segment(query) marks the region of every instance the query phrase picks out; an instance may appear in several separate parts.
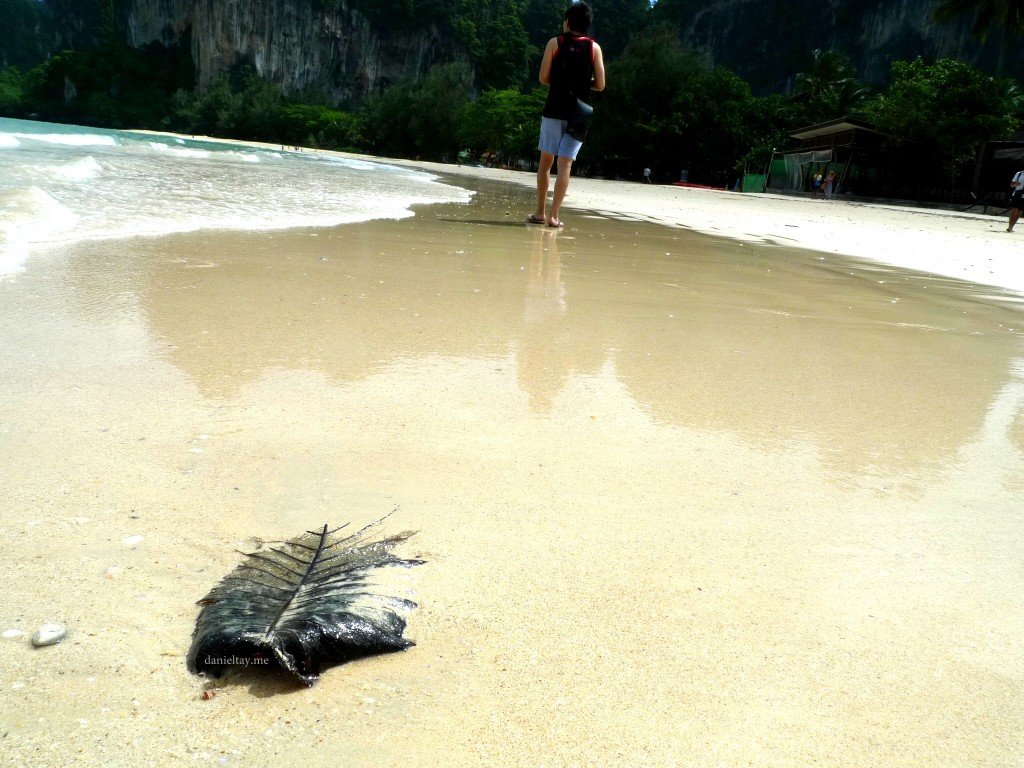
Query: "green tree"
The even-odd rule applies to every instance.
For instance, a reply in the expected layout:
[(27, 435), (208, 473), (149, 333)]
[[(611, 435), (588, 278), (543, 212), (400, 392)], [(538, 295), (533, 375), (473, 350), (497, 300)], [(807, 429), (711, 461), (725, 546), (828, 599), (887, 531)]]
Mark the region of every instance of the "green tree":
[(23, 86), (24, 78), (17, 68), (13, 67), (0, 72), (0, 115), (11, 115), (16, 113), (23, 101)]
[(466, 64), (446, 64), (433, 67), (423, 81), (396, 85), (366, 103), (361, 113), (365, 139), (375, 151), (396, 156), (422, 156), (431, 157), (454, 156), (458, 151), (458, 129), (462, 114), (469, 104), (472, 85), (472, 73)]
[(263, 80), (252, 67), (245, 67), (238, 74), (233, 103), (234, 110), (232, 132), (233, 137), (251, 140), (275, 140), (279, 133), (278, 117), (284, 101), (280, 86)]
[(567, 0), (529, 0), (523, 15), (523, 21), (524, 27), (528, 34), (534, 55), (539, 59), (549, 39), (559, 33), (562, 27), (563, 15), (567, 7)]
[(502, 88), (520, 84), (526, 78), (531, 49), (529, 37), (521, 22), (521, 10), (515, 2), (508, 0), (499, 13), (485, 23), (481, 32), (481, 47), (476, 51), (478, 84), (483, 87), (493, 87)]
[(537, 134), (539, 118), (546, 94), (544, 90), (539, 88), (525, 94), (513, 88), (501, 90), (491, 89), (485, 91), (463, 113), (459, 133), (461, 146), (476, 153), (495, 152), (503, 162), (531, 158), (536, 154)]
[(710, 183), (727, 183), (739, 159), (750, 149), (750, 138), (747, 118), (752, 98), (748, 85), (727, 70), (708, 68), (701, 56), (682, 48), (672, 28), (656, 26), (633, 37), (621, 58), (608, 65), (609, 88), (596, 104), (592, 139), (584, 147), (588, 157), (614, 158), (631, 174), (648, 165), (662, 175), (675, 174), (682, 169), (689, 169), (692, 180)]
[(116, 43), (85, 51), (63, 51), (30, 73), (27, 79), (26, 102), (45, 119), (120, 128), (129, 127), (161, 127), (170, 108), (169, 97), (178, 88), (191, 87), (191, 65), (187, 52), (178, 47), (166, 47), (159, 43), (153, 43), (138, 49)]
[(304, 144), (309, 136), (313, 136), (317, 146), (329, 149), (350, 150), (358, 148), (362, 141), (359, 121), (356, 115), (321, 105), (299, 104), (289, 104), (282, 107), (276, 121), (279, 127), (278, 140), (282, 144), (297, 145)]
[(865, 103), (871, 92), (858, 82), (854, 69), (847, 56), (836, 51), (824, 51), (816, 48), (813, 52), (813, 63), (807, 72), (798, 73), (795, 78), (795, 98), (805, 102), (809, 107), (811, 122), (818, 122), (841, 117), (852, 112), (858, 111)]
[(874, 103), (870, 115), (882, 130), (902, 141), (918, 142), (931, 147), (940, 158), (952, 190), (964, 168), (974, 159), (983, 142), (1009, 136), (1018, 125), (1019, 97), (1016, 87), (1007, 81), (995, 79), (964, 63), (950, 59), (941, 59), (930, 65), (919, 58), (913, 61), (897, 61), (892, 63), (892, 81), (888, 91)]
[(991, 32), (997, 31), (1000, 37), (996, 73), (996, 77), (1002, 77), (1006, 56), (1010, 43), (1024, 35), (1024, 3), (1019, 0), (943, 0), (933, 12), (933, 18), (939, 23), (949, 23), (965, 15), (973, 15), (972, 34), (980, 40), (985, 40)]
[(814, 122), (811, 111), (814, 107), (803, 101), (779, 94), (773, 94), (766, 96), (753, 98), (747, 103), (745, 113), (745, 136), (748, 150), (737, 160), (736, 170), (753, 170), (759, 172), (764, 169), (774, 152), (787, 146), (790, 134), (796, 129)]
[(593, 34), (600, 44), (607, 59), (611, 60), (621, 55), (633, 34), (641, 30), (647, 22), (651, 6), (648, 0), (592, 0), (590, 4), (594, 12), (594, 27)]

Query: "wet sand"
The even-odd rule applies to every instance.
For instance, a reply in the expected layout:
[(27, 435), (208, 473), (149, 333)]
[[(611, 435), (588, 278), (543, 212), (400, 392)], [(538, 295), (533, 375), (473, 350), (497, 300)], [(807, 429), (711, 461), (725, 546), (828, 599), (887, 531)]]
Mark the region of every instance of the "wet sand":
[[(2, 752), (17, 765), (80, 765), (625, 766), (1019, 766), (1024, 747), (1024, 352), (1020, 306), (1011, 293), (860, 261), (575, 211), (562, 232), (524, 226), (529, 189), (481, 182), (477, 203), (420, 208), (413, 220), (269, 233), (207, 233), (84, 245), (30, 258), (26, 271), (0, 284), (0, 488), (8, 587), (0, 597), (0, 626), (32, 632), (43, 621), (67, 622), (70, 634), (59, 646), (33, 650), (25, 637), (0, 640)], [(408, 652), (332, 668), (309, 690), (276, 676), (242, 676), (214, 686), (188, 674), (184, 665), (199, 598), (238, 561), (234, 550), (331, 522), (365, 523), (397, 508), (389, 529), (420, 531), (402, 553), (422, 557)]]
[[(573, 208), (591, 210), (614, 219), (649, 221), (758, 245), (766, 244), (805, 248), (1012, 290), (1024, 294), (1024, 227), (1007, 234), (1007, 211), (991, 207), (954, 210), (922, 208), (909, 204), (866, 202), (839, 195), (830, 200), (779, 194), (743, 194), (719, 189), (691, 188), (574, 176), (566, 203)], [(499, 168), (466, 166), (305, 149), (320, 154), (409, 167), (450, 178), (457, 185), (467, 179), (535, 188), (535, 174)], [(199, 138), (206, 142), (277, 150), (280, 145), (144, 131), (134, 132), (182, 139)], [(569, 221), (574, 214), (567, 208)]]

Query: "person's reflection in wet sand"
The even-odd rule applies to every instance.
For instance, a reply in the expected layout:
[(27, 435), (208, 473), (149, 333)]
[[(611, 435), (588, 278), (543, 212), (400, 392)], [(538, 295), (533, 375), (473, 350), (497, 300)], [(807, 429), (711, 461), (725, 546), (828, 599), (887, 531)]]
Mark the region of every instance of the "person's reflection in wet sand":
[(557, 241), (558, 231), (553, 229), (539, 231), (540, 238), (535, 236), (528, 267), (529, 276), (524, 309), (524, 321), (528, 324), (541, 322), (547, 318), (563, 315), (566, 310), (565, 297), (565, 287), (561, 280), (561, 267)]
[(533, 241), (527, 266), (528, 278), (523, 311), (523, 335), (517, 347), (517, 374), (520, 385), (529, 394), (531, 410), (550, 411), (553, 397), (563, 386), (572, 371), (572, 365), (565, 353), (566, 329), (562, 320), (566, 312), (565, 287), (561, 279), (561, 266), (558, 245), (558, 231), (554, 229), (533, 230)]

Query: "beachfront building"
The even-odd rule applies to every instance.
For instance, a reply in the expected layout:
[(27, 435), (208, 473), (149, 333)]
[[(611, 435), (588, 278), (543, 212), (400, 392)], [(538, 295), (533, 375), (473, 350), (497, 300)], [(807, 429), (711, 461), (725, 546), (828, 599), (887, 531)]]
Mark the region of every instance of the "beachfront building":
[(773, 192), (812, 193), (812, 181), (817, 174), (825, 175), (834, 170), (838, 183), (838, 194), (876, 195), (888, 176), (884, 159), (888, 136), (877, 130), (870, 123), (845, 117), (799, 129), (790, 136), (793, 145), (790, 149), (773, 153), (766, 189)]
[(744, 183), (744, 191), (767, 191), (795, 194), (814, 194), (812, 181), (819, 173), (823, 177), (834, 170), (837, 180), (837, 195), (928, 202), (936, 204), (978, 207), (1005, 207), (1011, 175), (1024, 167), (1024, 135), (1015, 136), (1013, 141), (989, 142), (977, 163), (971, 163), (952, 181), (936, 158), (934, 148), (912, 142), (898, 142), (866, 121), (846, 117), (798, 129), (790, 135), (791, 147), (773, 154), (768, 176), (757, 190)]

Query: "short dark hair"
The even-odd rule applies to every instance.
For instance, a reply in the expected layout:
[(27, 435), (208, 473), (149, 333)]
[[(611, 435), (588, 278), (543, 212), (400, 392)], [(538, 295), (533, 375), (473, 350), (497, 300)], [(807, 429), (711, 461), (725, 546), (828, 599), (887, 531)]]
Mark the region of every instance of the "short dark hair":
[(589, 29), (593, 20), (593, 13), (587, 2), (574, 2), (569, 6), (564, 15), (564, 19), (568, 24), (570, 30), (584, 35)]

